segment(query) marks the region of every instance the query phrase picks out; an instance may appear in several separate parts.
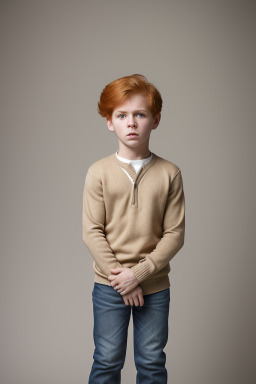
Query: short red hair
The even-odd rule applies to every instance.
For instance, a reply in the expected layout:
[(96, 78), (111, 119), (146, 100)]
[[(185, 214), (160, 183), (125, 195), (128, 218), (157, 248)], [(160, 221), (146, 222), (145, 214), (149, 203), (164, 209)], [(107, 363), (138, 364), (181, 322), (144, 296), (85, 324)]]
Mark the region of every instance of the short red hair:
[(113, 81), (106, 86), (103, 90), (100, 97), (100, 101), (98, 103), (98, 110), (99, 114), (103, 117), (111, 117), (114, 109), (123, 102), (130, 96), (134, 94), (141, 94), (147, 97), (152, 115), (154, 117), (161, 112), (162, 106), (162, 99), (160, 93), (154, 85), (148, 82), (145, 76), (138, 74), (133, 74), (135, 75), (126, 76)]

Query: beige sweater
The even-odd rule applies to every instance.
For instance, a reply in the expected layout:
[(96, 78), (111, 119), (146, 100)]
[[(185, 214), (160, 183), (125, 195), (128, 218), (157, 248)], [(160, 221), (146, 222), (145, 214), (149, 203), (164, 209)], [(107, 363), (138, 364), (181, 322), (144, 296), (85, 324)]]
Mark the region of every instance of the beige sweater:
[[(170, 271), (170, 261), (184, 245), (185, 225), (185, 201), (181, 171), (177, 165), (151, 152), (153, 157), (149, 162), (142, 165), (137, 174), (131, 164), (124, 162), (117, 158), (116, 153), (110, 155), (93, 163), (89, 168), (86, 175), (83, 194), (82, 231), (83, 240), (94, 259), (93, 266), (95, 273), (94, 281), (106, 285), (111, 285), (107, 277), (110, 273), (110, 269), (120, 267), (127, 267), (132, 269), (142, 288), (144, 295), (157, 292), (169, 287), (170, 283), (168, 275)], [(131, 176), (132, 182), (123, 169)]]

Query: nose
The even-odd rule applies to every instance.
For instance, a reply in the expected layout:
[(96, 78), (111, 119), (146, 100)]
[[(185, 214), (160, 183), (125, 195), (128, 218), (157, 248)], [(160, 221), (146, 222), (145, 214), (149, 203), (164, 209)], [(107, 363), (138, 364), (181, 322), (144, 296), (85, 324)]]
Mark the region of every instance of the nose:
[(131, 127), (135, 127), (136, 125), (136, 124), (135, 120), (133, 116), (130, 116), (128, 122), (128, 126)]

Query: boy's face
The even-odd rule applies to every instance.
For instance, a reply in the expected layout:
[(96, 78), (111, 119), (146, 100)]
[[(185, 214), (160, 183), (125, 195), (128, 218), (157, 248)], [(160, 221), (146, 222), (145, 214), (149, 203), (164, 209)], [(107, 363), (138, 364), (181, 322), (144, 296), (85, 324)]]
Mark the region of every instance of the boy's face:
[[(149, 106), (147, 98), (140, 94), (134, 94), (128, 98), (125, 102), (118, 106), (114, 109), (111, 118), (107, 118), (107, 123), (109, 130), (115, 132), (115, 133), (119, 140), (119, 153), (126, 152), (130, 149), (134, 149), (142, 152), (149, 147), (149, 140), (152, 129), (156, 129), (160, 121), (160, 114), (153, 118)], [(136, 135), (128, 135), (132, 132), (136, 133)]]

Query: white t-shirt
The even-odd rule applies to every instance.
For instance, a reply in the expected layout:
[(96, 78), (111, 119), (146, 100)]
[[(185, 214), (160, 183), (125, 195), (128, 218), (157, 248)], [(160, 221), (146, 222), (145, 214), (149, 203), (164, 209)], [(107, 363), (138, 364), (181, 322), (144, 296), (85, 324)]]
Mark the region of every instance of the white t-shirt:
[[(132, 160), (124, 158), (118, 155), (118, 150), (116, 153), (116, 157), (121, 161), (128, 163), (130, 163), (133, 167), (135, 170), (137, 174), (139, 170), (142, 165), (143, 164), (149, 162), (152, 158), (152, 154), (151, 152), (150, 156), (144, 159)], [(132, 182), (133, 183), (134, 183), (133, 179), (130, 176), (123, 168), (122, 169), (128, 176)]]

